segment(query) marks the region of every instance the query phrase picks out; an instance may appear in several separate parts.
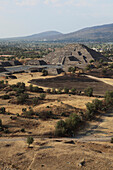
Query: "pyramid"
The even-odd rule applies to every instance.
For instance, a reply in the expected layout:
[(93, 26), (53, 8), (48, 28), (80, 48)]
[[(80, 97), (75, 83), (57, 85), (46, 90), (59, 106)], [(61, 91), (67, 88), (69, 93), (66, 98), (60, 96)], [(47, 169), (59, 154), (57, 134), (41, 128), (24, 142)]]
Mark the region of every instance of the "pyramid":
[(53, 52), (49, 53), (45, 58), (45, 60), (48, 64), (63, 65), (64, 67), (67, 66), (76, 66), (82, 68), (86, 67), (87, 64), (89, 64), (91, 60), (98, 61), (101, 59), (104, 59), (102, 60), (107, 61), (107, 59), (102, 55), (101, 54), (101, 53), (95, 51), (82, 44), (69, 44), (71, 45), (66, 45), (66, 46), (62, 48), (58, 48)]

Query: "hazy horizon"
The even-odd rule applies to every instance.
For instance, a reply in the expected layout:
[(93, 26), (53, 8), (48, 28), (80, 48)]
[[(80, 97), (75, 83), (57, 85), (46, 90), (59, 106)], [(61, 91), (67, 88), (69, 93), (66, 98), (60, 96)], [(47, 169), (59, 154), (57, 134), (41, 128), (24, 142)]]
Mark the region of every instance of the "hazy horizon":
[(43, 32), (48, 31), (57, 31), (63, 33), (68, 33), (72, 32), (88, 27), (113, 23), (113, 13), (112, 9), (113, 5), (113, 1), (111, 0), (105, 1), (107, 0), (105, 0), (98, 2), (98, 0), (92, 0), (92, 2), (89, 0), (4, 0), (0, 0), (0, 33), (0, 38), (19, 37), (26, 36)]

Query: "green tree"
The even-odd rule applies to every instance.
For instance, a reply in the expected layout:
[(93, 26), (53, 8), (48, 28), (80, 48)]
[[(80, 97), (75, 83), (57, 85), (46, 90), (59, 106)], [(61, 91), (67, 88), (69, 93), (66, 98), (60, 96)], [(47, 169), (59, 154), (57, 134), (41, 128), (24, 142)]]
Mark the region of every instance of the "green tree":
[(28, 147), (34, 142), (34, 138), (32, 136), (28, 136), (27, 139)]

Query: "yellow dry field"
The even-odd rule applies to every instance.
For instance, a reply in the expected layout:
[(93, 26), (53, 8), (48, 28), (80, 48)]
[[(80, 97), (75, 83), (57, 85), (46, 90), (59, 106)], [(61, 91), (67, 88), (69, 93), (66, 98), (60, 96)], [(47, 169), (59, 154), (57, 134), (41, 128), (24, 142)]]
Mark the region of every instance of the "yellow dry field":
[[(17, 84), (15, 83), (21, 82), (25, 83), (26, 86), (29, 86), (31, 84), (27, 82), (31, 81), (29, 80), (36, 79), (41, 79), (50, 78), (57, 77), (55, 76), (51, 76), (49, 75), (45, 77), (40, 75), (42, 75), (42, 73), (38, 72), (34, 73), (25, 73), (15, 74), (13, 75), (17, 77), (17, 79), (7, 79), (8, 83), (12, 85), (13, 84)], [(1, 76), (0, 80), (4, 79), (2, 77)], [(56, 76), (61, 76), (63, 74), (59, 75), (58, 75)], [(46, 87), (45, 89), (47, 89)]]
[[(38, 106), (34, 106), (31, 104), (32, 105), (28, 105), (22, 104), (24, 105), (18, 105), (10, 103), (7, 102), (10, 100), (2, 100), (0, 97), (0, 107), (5, 107), (7, 112), (10, 112), (15, 114), (19, 113), (20, 115), (22, 112), (22, 108), (29, 108), (29, 106), (34, 107), (32, 108), (36, 111), (42, 108), (46, 108), (48, 106), (61, 106), (63, 104), (67, 104), (74, 107), (81, 109), (85, 109), (86, 107), (86, 105), (85, 104), (92, 101), (92, 100), (96, 98), (95, 97), (91, 97), (81, 96), (73, 95), (69, 96), (68, 94), (55, 95), (51, 95), (47, 94), (45, 103), (37, 105)], [(35, 93), (31, 96), (37, 97), (40, 95)], [(4, 94), (6, 93), (1, 93)], [(52, 100), (54, 101), (49, 101)]]

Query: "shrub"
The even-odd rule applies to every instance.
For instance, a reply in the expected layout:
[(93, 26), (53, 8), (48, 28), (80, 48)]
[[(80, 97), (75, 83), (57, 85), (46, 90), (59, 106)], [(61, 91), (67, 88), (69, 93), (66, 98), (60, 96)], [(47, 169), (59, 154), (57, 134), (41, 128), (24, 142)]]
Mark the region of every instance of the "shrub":
[(29, 86), (29, 91), (32, 92), (33, 90), (33, 85), (31, 83)]
[(91, 63), (92, 63), (95, 61), (93, 60), (88, 61)]
[(64, 93), (68, 94), (69, 93), (69, 89), (65, 87), (64, 89)]
[(52, 111), (44, 111), (39, 114), (39, 118), (43, 119), (41, 120), (46, 120), (52, 118), (53, 118), (53, 116)]
[(76, 69), (75, 67), (69, 67), (68, 70), (68, 72), (75, 73)]
[(47, 89), (47, 93), (51, 93), (51, 89)]
[(113, 68), (113, 63), (109, 65), (109, 68)]
[(17, 96), (17, 102), (18, 104), (22, 104), (25, 103), (26, 99), (30, 98), (29, 97), (27, 93), (23, 93), (25, 94), (19, 94), (21, 95)]
[(94, 116), (98, 111), (102, 110), (104, 106), (103, 105), (102, 101), (98, 100), (99, 99), (94, 99), (91, 104), (89, 101), (86, 105), (86, 117), (87, 119), (91, 119), (93, 116), (94, 118)]
[(72, 94), (75, 94), (76, 90), (75, 88), (72, 88), (71, 91)]
[(102, 75), (106, 75), (107, 71), (107, 69), (103, 68), (102, 71)]
[(113, 143), (113, 138), (111, 138), (111, 143)]
[(5, 133), (7, 134), (11, 132), (7, 129), (5, 129), (4, 132)]
[(3, 99), (5, 100), (10, 99), (10, 96), (8, 95), (3, 95), (2, 98)]
[(59, 88), (57, 92), (59, 93), (57, 94), (61, 94), (62, 92), (62, 88)]
[(42, 71), (42, 74), (43, 72), (42, 76), (47, 76), (48, 75), (48, 71), (44, 69)]
[(79, 124), (81, 121), (79, 116), (74, 113), (75, 114), (71, 114), (67, 120), (66, 118), (66, 127), (68, 136), (73, 136), (74, 135), (77, 128), (78, 128)]
[(76, 131), (79, 126), (79, 124), (81, 121), (80, 117), (79, 116), (75, 114), (71, 114), (65, 121), (63, 120), (58, 121), (55, 129), (55, 134), (58, 136), (73, 136), (74, 135)]
[(106, 105), (110, 105), (109, 106), (113, 104), (113, 91), (107, 91), (105, 94), (105, 101)]
[(34, 138), (30, 136), (28, 136), (27, 139), (28, 147), (34, 142)]
[(1, 107), (0, 110), (0, 114), (5, 114), (6, 112), (5, 108), (3, 107)]
[(35, 105), (37, 105), (39, 103), (39, 99), (40, 98), (36, 97), (32, 99), (32, 103)]
[(86, 117), (87, 119), (91, 119), (94, 115), (96, 111), (93, 103), (88, 102), (86, 105)]
[(25, 132), (25, 129), (23, 128), (22, 127), (21, 132)]
[(94, 104), (94, 109), (97, 110), (102, 110), (103, 105), (101, 100), (95, 99), (93, 100), (92, 101), (93, 106)]
[(40, 99), (43, 100), (44, 100), (46, 96), (47, 95), (43, 93), (41, 94), (40, 95)]
[(56, 89), (54, 88), (52, 88), (52, 94), (56, 94)]
[(2, 127), (2, 120), (0, 118), (0, 127)]
[(85, 95), (90, 97), (93, 96), (93, 88), (89, 87), (84, 90)]
[(29, 118), (34, 115), (35, 115), (35, 113), (31, 107), (30, 106), (28, 111), (25, 107), (25, 111), (23, 107), (22, 112), (23, 110), (22, 115)]

